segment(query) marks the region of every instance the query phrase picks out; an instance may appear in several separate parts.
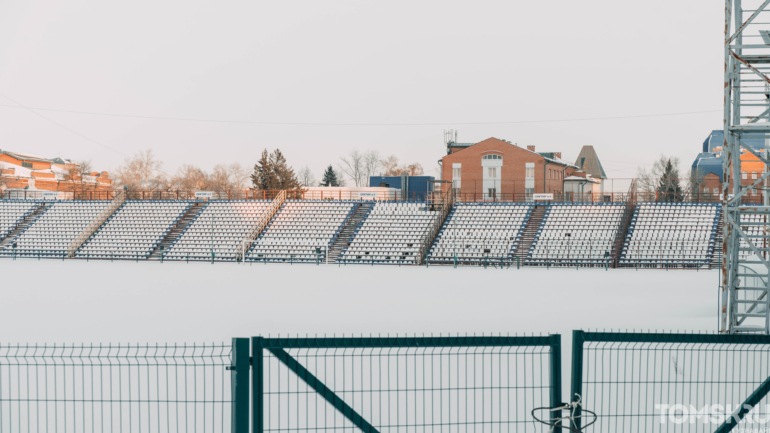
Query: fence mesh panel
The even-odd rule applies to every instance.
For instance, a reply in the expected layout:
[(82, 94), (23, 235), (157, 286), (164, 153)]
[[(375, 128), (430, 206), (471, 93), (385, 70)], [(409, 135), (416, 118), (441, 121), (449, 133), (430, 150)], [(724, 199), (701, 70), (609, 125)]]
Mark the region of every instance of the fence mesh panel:
[(229, 432), (231, 404), (230, 373), (225, 368), (230, 365), (231, 345), (128, 345), (0, 345), (0, 432)]
[[(652, 341), (616, 341), (626, 338), (630, 334), (611, 334), (606, 341), (584, 341), (583, 348), (581, 397), (584, 407), (598, 414), (598, 421), (585, 430), (595, 432), (714, 432), (721, 426), (725, 419), (742, 406), (747, 399), (770, 375), (770, 344), (737, 342), (741, 336), (719, 335), (662, 334), (637, 334), (631, 339), (646, 338)], [(768, 399), (764, 397), (738, 425), (735, 430), (768, 428)], [(603, 339), (602, 334), (586, 334), (590, 338)]]
[(547, 427), (536, 423), (530, 415), (533, 408), (550, 406), (553, 384), (550, 374), (552, 347), (545, 345), (517, 346), (460, 346), (450, 347), (421, 344), (417, 347), (392, 346), (358, 347), (352, 342), (347, 345), (319, 347), (267, 347), (264, 351), (264, 431), (320, 431), (324, 430), (378, 432), (522, 432), (547, 431)]

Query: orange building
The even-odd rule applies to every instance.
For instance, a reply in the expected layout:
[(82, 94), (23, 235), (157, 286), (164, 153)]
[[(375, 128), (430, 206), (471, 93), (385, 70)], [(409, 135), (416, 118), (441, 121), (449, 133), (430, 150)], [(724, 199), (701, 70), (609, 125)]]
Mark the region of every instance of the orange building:
[(0, 149), (0, 191), (10, 189), (56, 191), (80, 191), (113, 190), (112, 181), (109, 177), (107, 172), (94, 172), (84, 175), (78, 172), (76, 165), (69, 160), (58, 158), (52, 160), (40, 156), (15, 152)]

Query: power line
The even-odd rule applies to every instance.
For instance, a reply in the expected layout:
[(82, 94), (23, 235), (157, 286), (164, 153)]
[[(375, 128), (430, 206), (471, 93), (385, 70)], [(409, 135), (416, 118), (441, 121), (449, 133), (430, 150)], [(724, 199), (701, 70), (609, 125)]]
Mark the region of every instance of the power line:
[(298, 126), (437, 126), (515, 124), (567, 122), (629, 119), (638, 118), (661, 117), (713, 113), (721, 112), (721, 110), (713, 110), (671, 113), (605, 117), (561, 119), (503, 121), (473, 122), (414, 123), (334, 123), (312, 122), (281, 122), (259, 121), (219, 120), (211, 119), (183, 118), (137, 115), (90, 112), (34, 107), (28, 107), (0, 104), (1, 107), (18, 108), (25, 108), (29, 110), (35, 110), (90, 115), (146, 119), (180, 121), (223, 123)]
[(1, 105), (3, 106), (17, 108), (23, 108), (44, 119), (80, 137), (98, 145), (105, 148), (125, 156), (129, 156), (124, 153), (103, 144), (98, 142), (75, 131), (46, 117), (35, 111), (33, 111), (37, 108), (31, 108), (25, 106), (5, 95), (0, 93), (0, 97), (1, 96), (17, 104), (16, 106), (6, 105)]

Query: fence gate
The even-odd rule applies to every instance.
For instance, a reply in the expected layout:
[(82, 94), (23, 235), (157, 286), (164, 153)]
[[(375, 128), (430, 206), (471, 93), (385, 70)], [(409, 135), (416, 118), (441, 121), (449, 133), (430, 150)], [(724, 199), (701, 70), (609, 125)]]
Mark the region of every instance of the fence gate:
[[(571, 395), (580, 394), (584, 409), (594, 411), (598, 417), (596, 423), (587, 427), (585, 431), (602, 432), (727, 432), (737, 427), (736, 431), (768, 431), (769, 425), (766, 396), (770, 388), (770, 337), (761, 335), (622, 333), (597, 333), (573, 331)], [(581, 419), (577, 418), (576, 423), (580, 425)]]
[(542, 337), (481, 337), (345, 338), (252, 338), (252, 402), (253, 432), (313, 431), (416, 432), (472, 432), (547, 431), (547, 426), (535, 423), (530, 415), (533, 408), (555, 406), (560, 403), (561, 375), (559, 334)]

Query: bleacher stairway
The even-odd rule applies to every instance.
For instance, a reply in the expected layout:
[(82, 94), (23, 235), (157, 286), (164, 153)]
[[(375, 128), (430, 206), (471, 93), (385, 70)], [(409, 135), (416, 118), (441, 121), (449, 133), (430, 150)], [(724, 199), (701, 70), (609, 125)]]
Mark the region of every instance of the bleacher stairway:
[(202, 202), (194, 202), (188, 209), (185, 214), (181, 217), (177, 223), (166, 235), (151, 253), (147, 260), (160, 260), (162, 253), (168, 250), (171, 245), (176, 241), (186, 228), (202, 210), (206, 205)]
[(518, 258), (522, 266), (534, 241), (538, 230), (540, 227), (546, 211), (548, 207), (547, 204), (542, 204), (536, 203), (525, 228), (523, 230), (521, 240), (514, 254), (514, 259)]
[(0, 249), (2, 249), (9, 244), (30, 225), (46, 210), (51, 203), (49, 202), (41, 202), (35, 210), (30, 213), (11, 231), (8, 234), (5, 238), (0, 239)]
[(359, 205), (345, 225), (337, 238), (330, 248), (328, 259), (328, 263), (334, 263), (337, 259), (345, 247), (350, 245), (353, 239), (355, 231), (359, 226), (365, 217), (374, 206), (374, 202), (366, 202)]

